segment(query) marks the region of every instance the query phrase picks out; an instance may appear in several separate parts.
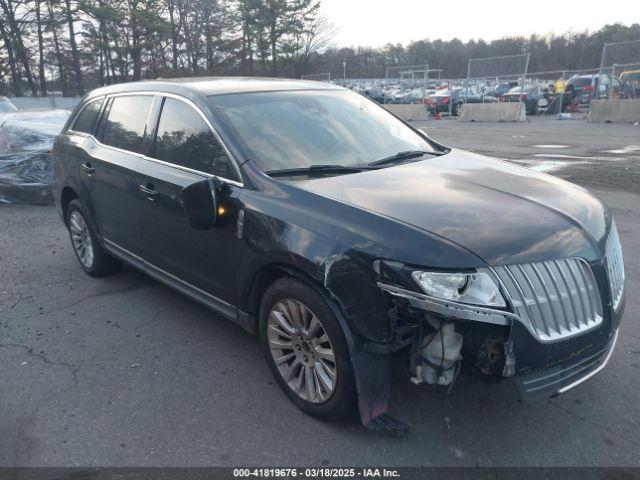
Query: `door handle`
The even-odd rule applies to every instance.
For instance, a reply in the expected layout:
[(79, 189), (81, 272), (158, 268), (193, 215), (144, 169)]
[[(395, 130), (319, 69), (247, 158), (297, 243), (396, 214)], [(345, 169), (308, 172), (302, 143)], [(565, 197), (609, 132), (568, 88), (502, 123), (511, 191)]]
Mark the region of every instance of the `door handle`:
[(81, 165), (81, 167), (87, 174), (91, 174), (95, 172), (95, 169), (90, 162), (85, 162), (85, 163)]
[(142, 184), (138, 187), (140, 192), (144, 194), (151, 201), (152, 201), (158, 196), (158, 192), (156, 191), (154, 186), (152, 184), (142, 185)]

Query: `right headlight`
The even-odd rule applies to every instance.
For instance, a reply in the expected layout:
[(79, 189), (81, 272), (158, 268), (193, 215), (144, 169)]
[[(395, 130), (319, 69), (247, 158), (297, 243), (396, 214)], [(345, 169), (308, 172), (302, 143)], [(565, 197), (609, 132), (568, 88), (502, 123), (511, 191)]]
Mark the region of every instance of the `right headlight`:
[(462, 273), (453, 273), (414, 271), (412, 277), (424, 292), (433, 297), (463, 303), (491, 307), (505, 307), (506, 303), (495, 281), (486, 272)]

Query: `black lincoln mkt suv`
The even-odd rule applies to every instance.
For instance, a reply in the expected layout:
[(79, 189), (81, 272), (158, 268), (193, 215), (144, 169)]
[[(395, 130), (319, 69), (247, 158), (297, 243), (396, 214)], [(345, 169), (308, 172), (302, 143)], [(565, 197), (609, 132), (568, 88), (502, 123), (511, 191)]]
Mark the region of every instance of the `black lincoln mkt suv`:
[(441, 145), (359, 94), (328, 84), (288, 80), (203, 78), (121, 84), (94, 90), (83, 98), (54, 144), (55, 196), (80, 265), (91, 276), (113, 274), (124, 261), (258, 335), (273, 376), (293, 402), (308, 414), (330, 419), (344, 418), (357, 407), (364, 426), (374, 429), (404, 428), (387, 413), (391, 384), (391, 357), (398, 353), (408, 356), (407, 378), (415, 384), (452, 385), (463, 366), (495, 379), (513, 380), (524, 400), (552, 396), (571, 389), (603, 369), (614, 348), (624, 308), (624, 267), (616, 225), (607, 207), (583, 189), (559, 179), (502, 161)]

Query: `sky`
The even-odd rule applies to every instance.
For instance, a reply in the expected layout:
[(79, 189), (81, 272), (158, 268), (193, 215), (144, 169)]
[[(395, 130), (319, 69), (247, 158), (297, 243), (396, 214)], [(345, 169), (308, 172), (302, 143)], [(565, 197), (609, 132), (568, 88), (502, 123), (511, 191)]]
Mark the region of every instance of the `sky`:
[(427, 38), (448, 40), (456, 37), (462, 40), (477, 39), (491, 40), (505, 36), (556, 33), (561, 34), (568, 31), (581, 32), (587, 29), (596, 30), (606, 24), (619, 22), (628, 25), (634, 22), (640, 22), (640, 0), (616, 0), (614, 8), (604, 8), (605, 2), (584, 0), (517, 1), (509, 0), (457, 0), (453, 1), (435, 0), (322, 0), (322, 9), (327, 18), (339, 29), (335, 41), (336, 46), (381, 46), (387, 43), (406, 43)]

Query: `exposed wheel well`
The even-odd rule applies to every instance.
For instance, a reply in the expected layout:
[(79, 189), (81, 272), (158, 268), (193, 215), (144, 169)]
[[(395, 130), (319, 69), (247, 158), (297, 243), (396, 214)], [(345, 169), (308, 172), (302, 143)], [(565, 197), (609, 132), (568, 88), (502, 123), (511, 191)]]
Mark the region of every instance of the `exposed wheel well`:
[(319, 288), (318, 283), (305, 272), (289, 265), (281, 264), (270, 264), (262, 268), (254, 277), (248, 297), (246, 307), (253, 320), (257, 322), (260, 308), (260, 303), (267, 288), (277, 280), (281, 278), (291, 277), (300, 279), (314, 288)]
[(70, 202), (75, 199), (79, 198), (76, 192), (70, 187), (64, 187), (61, 194), (61, 205), (64, 218), (66, 223), (67, 213), (67, 209)]

